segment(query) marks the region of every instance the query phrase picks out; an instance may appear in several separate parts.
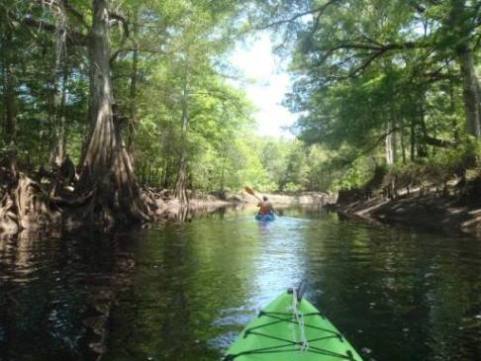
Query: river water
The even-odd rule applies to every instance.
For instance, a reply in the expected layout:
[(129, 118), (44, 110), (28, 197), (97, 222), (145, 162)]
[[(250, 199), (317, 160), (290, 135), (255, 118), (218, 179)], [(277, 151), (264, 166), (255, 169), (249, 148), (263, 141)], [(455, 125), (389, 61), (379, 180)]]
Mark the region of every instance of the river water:
[(48, 237), (25, 235), (16, 240), (0, 241), (0, 361), (87, 360), (129, 361), (134, 360), (195, 361), (217, 360), (247, 322), (266, 304), (281, 292), (305, 279), (308, 284), (307, 298), (331, 319), (366, 360), (444, 361), (481, 359), (481, 244), (478, 240), (457, 236), (448, 236), (396, 228), (375, 226), (343, 219), (336, 214), (315, 210), (292, 209), (270, 224), (254, 222), (252, 211), (224, 211), (198, 218), (184, 224), (173, 224), (107, 235), (87, 231)]

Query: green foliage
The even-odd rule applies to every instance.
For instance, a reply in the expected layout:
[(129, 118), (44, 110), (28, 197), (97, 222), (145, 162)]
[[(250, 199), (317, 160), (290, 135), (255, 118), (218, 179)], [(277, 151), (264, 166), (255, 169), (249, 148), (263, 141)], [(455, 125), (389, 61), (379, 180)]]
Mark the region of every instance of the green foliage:
[(399, 164), (393, 167), (389, 171), (389, 175), (397, 180), (398, 183), (403, 186), (414, 185), (419, 185), (423, 183), (428, 183), (436, 185), (441, 185), (455, 177), (465, 177), (467, 169), (477, 168), (479, 165), (479, 154), (481, 154), (481, 143), (477, 141), (467, 140), (465, 144), (461, 146), (441, 152), (436, 153), (424, 159), (418, 161), (405, 164)]
[[(110, 31), (112, 74), (115, 102), (115, 117), (129, 151), (133, 154), (138, 177), (143, 184), (173, 188), (183, 166), (187, 167), (188, 187), (203, 190), (236, 190), (248, 185), (263, 191), (295, 191), (362, 187), (379, 167), (386, 165), (393, 174), (433, 173), (442, 178), (472, 164), (480, 150), (467, 134), (473, 134), (473, 109), (481, 110), (469, 90), (480, 88), (476, 72), (479, 67), (479, 7), (468, 1), (434, 1), (373, 0), (319, 1), (291, 0), (238, 2), (234, 0), (218, 1), (191, 0), (141, 1), (111, 1), (112, 18)], [(59, 138), (59, 119), (64, 115), (67, 152), (79, 163), (88, 127), (89, 64), (85, 46), (92, 19), (91, 4), (77, 0), (71, 0), (67, 9), (55, 2), (14, 2), (0, 8), (2, 105), (2, 150), (14, 138), (20, 163), (31, 169), (50, 162)], [(298, 140), (260, 138), (253, 134), (252, 107), (242, 90), (237, 89), (226, 79), (229, 69), (225, 57), (243, 31), (266, 27), (272, 29), (285, 52), (292, 51), (291, 75), (294, 81), (285, 104), (300, 115), (297, 127)], [(65, 79), (65, 105), (57, 105), (62, 75)], [(62, 18), (67, 32), (65, 43), (60, 42)], [(16, 134), (8, 134), (8, 121), (15, 122)], [(15, 109), (12, 117), (6, 109)]]
[(342, 189), (352, 189), (361, 188), (369, 182), (372, 178), (374, 174), (375, 167), (370, 158), (364, 157), (358, 157), (352, 164), (339, 178), (334, 179), (331, 185), (331, 189), (335, 191)]
[(479, 22), (479, 8), (468, 1), (415, 2), (374, 0), (362, 1), (309, 1), (272, 1), (263, 5), (263, 14), (259, 21), (268, 22), (284, 36), (281, 41), (290, 40), (294, 49), (291, 70), (294, 81), (291, 94), (286, 98), (286, 104), (301, 115), (297, 124), (300, 139), (309, 144), (320, 144), (328, 149), (331, 158), (310, 169), (323, 169), (333, 175), (328, 183), (335, 189), (363, 186), (378, 166), (384, 164), (394, 169), (424, 164), (437, 168), (445, 167), (451, 175), (460, 164), (466, 164), (466, 159), (461, 150), (467, 143), (466, 133), (477, 135), (475, 126), (481, 126), (481, 119), (476, 119), (476, 111), (480, 111), (480, 102), (475, 93), (481, 87), (475, 73), (479, 68), (478, 26)]

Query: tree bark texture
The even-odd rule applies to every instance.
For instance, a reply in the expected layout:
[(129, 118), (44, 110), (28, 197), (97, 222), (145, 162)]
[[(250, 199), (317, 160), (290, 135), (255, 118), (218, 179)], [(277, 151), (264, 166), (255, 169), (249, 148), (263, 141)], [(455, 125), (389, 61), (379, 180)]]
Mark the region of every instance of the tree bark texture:
[(391, 165), (395, 164), (396, 160), (396, 151), (397, 143), (396, 134), (394, 129), (395, 125), (392, 119), (391, 119), (387, 121), (386, 131), (385, 146), (385, 151), (386, 161), (387, 165)]
[(2, 47), (3, 59), (3, 83), (4, 105), (4, 113), (3, 132), (5, 143), (11, 145), (15, 145), (16, 139), (16, 116), (17, 112), (16, 99), (16, 84), (13, 63), (14, 65), (13, 50), (13, 44), (12, 46), (13, 38), (12, 29), (7, 25), (4, 44)]
[(188, 204), (187, 187), (188, 180), (187, 157), (186, 142), (189, 120), (188, 108), (187, 99), (187, 85), (185, 81), (182, 98), (182, 117), (181, 140), (181, 144), (179, 165), (175, 189), (175, 195), (178, 199), (181, 204)]
[(94, 190), (93, 212), (91, 214), (96, 217), (99, 209), (104, 221), (109, 223), (122, 218), (141, 221), (149, 219), (149, 211), (147, 205), (141, 198), (139, 187), (135, 178), (130, 157), (121, 138), (120, 124), (115, 124), (112, 107), (114, 102), (110, 70), (110, 47), (108, 33), (108, 0), (93, 0), (93, 20), (90, 38), (89, 50), (90, 66), (90, 117), (91, 129), (82, 163), (82, 171), (80, 179), (80, 189)]
[(54, 123), (53, 128), (55, 131), (55, 141), (51, 158), (54, 165), (58, 168), (63, 164), (66, 158), (66, 126), (65, 109), (67, 94), (68, 68), (67, 63), (67, 17), (63, 2), (59, 2), (56, 11), (55, 61), (52, 80), (53, 86), (53, 107)]
[(459, 60), (463, 82), (463, 97), (466, 116), (466, 127), (468, 133), (478, 138), (481, 137), (481, 94), (480, 87), (474, 65), (473, 52), (468, 46), (463, 46), (458, 52)]
[[(133, 142), (137, 125), (137, 88), (138, 74), (139, 52), (137, 41), (137, 39), (134, 39), (134, 47), (132, 57), (132, 66), (130, 80), (130, 87), (129, 91), (130, 95), (129, 104), (129, 120), (128, 127), (127, 144), (127, 148), (130, 154), (132, 153)], [(133, 32), (135, 38), (138, 32), (137, 16), (135, 16), (134, 21)]]
[(456, 42), (454, 43), (463, 82), (463, 97), (466, 121), (466, 129), (468, 133), (478, 138), (481, 137), (481, 94), (479, 82), (476, 73), (474, 62), (474, 56), (470, 40), (473, 30), (469, 20), (470, 18), (469, 14), (470, 8), (465, 0), (451, 0), (451, 9), (448, 20), (448, 26), (450, 31), (454, 33)]

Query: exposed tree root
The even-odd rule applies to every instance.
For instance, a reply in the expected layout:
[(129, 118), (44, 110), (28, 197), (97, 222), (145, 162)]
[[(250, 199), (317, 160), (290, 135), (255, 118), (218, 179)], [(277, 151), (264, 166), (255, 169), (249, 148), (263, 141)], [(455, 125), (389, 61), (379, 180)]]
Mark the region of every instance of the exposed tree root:
[(77, 195), (76, 199), (80, 199), (80, 194), (89, 195), (83, 208), (81, 218), (90, 219), (90, 223), (100, 223), (109, 227), (118, 223), (122, 224), (129, 223), (140, 223), (152, 221), (155, 217), (156, 202), (150, 195), (142, 193), (135, 178), (134, 171), (129, 156), (118, 133), (117, 135), (110, 153), (104, 157), (110, 165), (100, 167), (96, 164), (100, 159), (92, 157), (92, 153), (100, 153), (105, 150), (104, 148), (97, 150), (96, 145), (92, 143), (86, 158), (78, 186), (76, 187)]
[(132, 178), (133, 174), (131, 168), (127, 169), (125, 163), (117, 168), (119, 172), (110, 174), (111, 184), (105, 188), (94, 185), (89, 189), (70, 182), (74, 178), (66, 179), (58, 175), (53, 176), (44, 170), (31, 177), (21, 172), (12, 173), (8, 168), (1, 168), (0, 221), (0, 236), (14, 235), (23, 230), (35, 230), (45, 228), (74, 228), (89, 224), (96, 225), (109, 228), (117, 224), (141, 223), (154, 220), (157, 204), (152, 195), (141, 193)]
[[(22, 231), (37, 231), (42, 230), (55, 231), (70, 230), (88, 225), (99, 226), (105, 230), (118, 225), (122, 226), (157, 221), (185, 221), (190, 219), (192, 212), (203, 211), (203, 205), (218, 207), (224, 205), (219, 199), (207, 199), (185, 205), (180, 199), (174, 196), (175, 191), (159, 190), (149, 188), (141, 189), (135, 179), (129, 155), (123, 147), (117, 147), (109, 172), (97, 172), (95, 178), (90, 167), (84, 167), (82, 177), (78, 177), (71, 165), (64, 165), (51, 171), (41, 167), (39, 171), (27, 174), (9, 166), (0, 167), (0, 238), (16, 234)], [(189, 198), (195, 196), (189, 193)]]
[(14, 234), (24, 229), (31, 230), (54, 225), (59, 223), (61, 219), (61, 214), (60, 210), (51, 200), (47, 192), (43, 190), (41, 185), (37, 182), (23, 173), (19, 172), (16, 178), (12, 179), (4, 190), (0, 211), (0, 233), (7, 234)]

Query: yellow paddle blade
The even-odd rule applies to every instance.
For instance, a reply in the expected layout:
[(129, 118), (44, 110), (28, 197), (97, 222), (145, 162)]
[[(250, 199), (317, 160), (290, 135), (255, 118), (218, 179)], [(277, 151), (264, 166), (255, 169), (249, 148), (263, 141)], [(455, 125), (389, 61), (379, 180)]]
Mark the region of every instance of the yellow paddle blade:
[(251, 188), (246, 186), (244, 189), (246, 192), (254, 196), (256, 196), (255, 191)]

